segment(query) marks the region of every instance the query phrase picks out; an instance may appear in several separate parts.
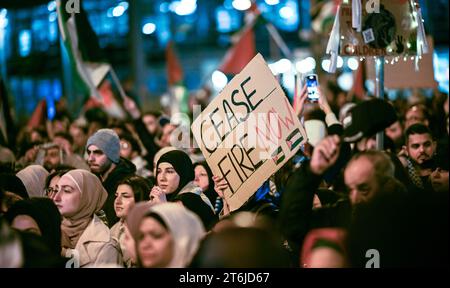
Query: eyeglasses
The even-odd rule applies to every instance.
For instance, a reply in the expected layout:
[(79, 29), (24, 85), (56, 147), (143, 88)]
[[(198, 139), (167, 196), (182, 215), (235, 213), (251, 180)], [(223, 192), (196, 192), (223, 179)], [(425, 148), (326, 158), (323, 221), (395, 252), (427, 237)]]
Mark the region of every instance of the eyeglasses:
[(58, 191), (58, 189), (57, 188), (49, 187), (44, 191), (46, 191), (46, 195), (48, 196), (52, 196), (56, 194)]

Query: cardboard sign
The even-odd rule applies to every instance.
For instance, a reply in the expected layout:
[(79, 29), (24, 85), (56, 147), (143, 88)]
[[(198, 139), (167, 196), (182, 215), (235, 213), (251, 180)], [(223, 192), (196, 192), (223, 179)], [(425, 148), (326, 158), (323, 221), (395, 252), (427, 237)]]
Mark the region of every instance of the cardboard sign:
[(306, 134), (288, 100), (262, 56), (258, 54), (252, 60), (223, 90), (194, 121), (191, 127), (194, 137), (214, 175), (220, 176), (227, 180), (229, 188), (225, 192), (225, 197), (232, 211), (241, 207), (257, 190), (265, 181), (296, 153), (302, 144), (307, 140)]
[[(409, 57), (399, 57), (399, 59), (393, 63), (384, 64), (384, 84), (385, 88), (390, 89), (426, 88), (437, 88), (438, 84), (435, 79), (433, 61), (433, 41), (431, 37), (428, 37), (429, 48), (429, 52), (423, 55), (421, 60), (419, 62), (419, 71), (415, 71), (415, 60), (413, 60)], [(369, 79), (375, 80), (375, 63), (371, 56), (366, 59), (367, 75)], [(388, 61), (393, 61), (393, 59), (389, 57)]]
[[(341, 37), (340, 46), (340, 55), (345, 56), (394, 56), (406, 54), (413, 55), (417, 54), (416, 42), (417, 32), (417, 19), (412, 12), (411, 5), (411, 1), (399, 0), (362, 0), (362, 22), (361, 33), (352, 28), (352, 6), (350, 0), (348, 4), (342, 3), (340, 10), (340, 33)], [(379, 3), (376, 10), (373, 6), (374, 2)]]

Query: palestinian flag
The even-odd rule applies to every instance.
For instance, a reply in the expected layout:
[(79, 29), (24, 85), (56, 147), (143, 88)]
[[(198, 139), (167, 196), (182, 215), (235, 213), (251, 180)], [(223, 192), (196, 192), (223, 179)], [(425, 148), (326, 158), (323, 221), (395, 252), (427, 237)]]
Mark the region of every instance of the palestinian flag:
[(68, 0), (56, 0), (57, 8), (59, 30), (64, 47), (69, 57), (72, 70), (72, 75), (76, 92), (83, 95), (87, 95), (96, 98), (98, 102), (103, 102), (102, 98), (97, 89), (98, 86), (110, 70), (110, 65), (105, 61), (98, 43), (98, 39), (89, 22), (86, 14), (80, 4), (80, 13), (67, 13), (65, 8)]
[(233, 45), (229, 49), (225, 55), (218, 69), (219, 70), (226, 74), (236, 75), (241, 72), (246, 65), (251, 61), (256, 54), (255, 36), (253, 29), (256, 23), (262, 19), (261, 14), (254, 2), (251, 7), (246, 13), (246, 24), (236, 35), (232, 36)]

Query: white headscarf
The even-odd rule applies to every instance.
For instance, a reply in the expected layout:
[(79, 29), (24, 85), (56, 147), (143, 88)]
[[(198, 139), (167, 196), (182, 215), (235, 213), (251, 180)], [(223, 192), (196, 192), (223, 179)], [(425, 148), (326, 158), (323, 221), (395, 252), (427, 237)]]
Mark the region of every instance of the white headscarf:
[(46, 178), (50, 173), (43, 167), (39, 165), (31, 165), (19, 171), (16, 175), (23, 183), (25, 187), (30, 198), (37, 197), (45, 197), (45, 184)]
[(174, 255), (167, 268), (185, 268), (191, 261), (194, 255), (197, 251), (201, 240), (205, 235), (205, 231), (202, 223), (198, 216), (181, 205), (176, 203), (172, 203), (168, 202), (152, 206), (149, 210), (149, 213), (154, 213), (158, 215), (163, 219), (171, 234), (174, 242)]

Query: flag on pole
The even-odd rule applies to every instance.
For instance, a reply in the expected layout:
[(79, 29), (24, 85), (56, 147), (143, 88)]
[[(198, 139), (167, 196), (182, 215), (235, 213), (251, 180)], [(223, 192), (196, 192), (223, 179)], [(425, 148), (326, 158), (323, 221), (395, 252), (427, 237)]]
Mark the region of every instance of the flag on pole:
[(180, 63), (177, 57), (173, 47), (173, 42), (171, 41), (167, 44), (166, 50), (167, 72), (167, 76), (169, 84), (170, 85), (174, 85), (182, 83), (184, 78), (184, 74)]
[(183, 82), (184, 80), (184, 75), (182, 67), (178, 58), (174, 50), (173, 43), (171, 40), (166, 47), (167, 74), (169, 90), (171, 97), (174, 102), (171, 106), (171, 115), (173, 116), (177, 113), (182, 113), (189, 114), (189, 94)]
[(256, 55), (255, 40), (253, 29), (253, 24), (245, 27), (240, 36), (239, 40), (228, 50), (219, 68), (219, 70), (226, 74), (238, 74), (253, 58)]
[(28, 122), (27, 126), (31, 128), (35, 128), (41, 126), (45, 126), (47, 118), (47, 109), (46, 100), (42, 99), (37, 105)]
[(99, 85), (111, 68), (109, 64), (104, 61), (101, 50), (99, 46), (97, 37), (90, 24), (86, 14), (81, 6), (79, 13), (68, 13), (65, 9), (67, 0), (57, 0), (58, 25), (62, 41), (65, 49), (69, 57), (70, 61), (75, 89), (84, 94), (96, 98), (97, 101), (102, 102), (102, 98), (97, 89)]

